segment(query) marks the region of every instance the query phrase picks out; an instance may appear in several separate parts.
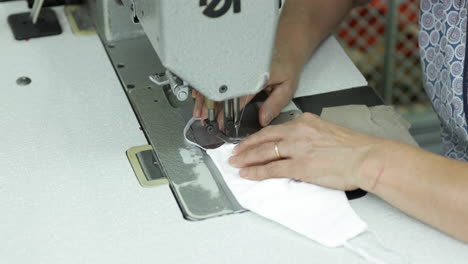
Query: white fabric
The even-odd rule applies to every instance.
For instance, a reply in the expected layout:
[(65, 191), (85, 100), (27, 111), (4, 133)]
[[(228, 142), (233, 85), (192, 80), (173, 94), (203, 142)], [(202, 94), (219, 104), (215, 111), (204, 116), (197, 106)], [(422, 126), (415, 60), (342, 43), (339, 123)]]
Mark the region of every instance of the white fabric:
[(264, 217), (279, 223), (311, 239), (329, 247), (344, 246), (345, 242), (363, 232), (367, 226), (355, 213), (350, 206), (344, 192), (330, 189), (311, 184), (285, 179), (270, 179), (262, 181), (253, 181), (244, 179), (239, 176), (239, 169), (231, 167), (227, 162), (235, 145), (226, 144), (216, 149), (206, 150), (223, 176), (226, 183), (238, 201), (243, 207)]

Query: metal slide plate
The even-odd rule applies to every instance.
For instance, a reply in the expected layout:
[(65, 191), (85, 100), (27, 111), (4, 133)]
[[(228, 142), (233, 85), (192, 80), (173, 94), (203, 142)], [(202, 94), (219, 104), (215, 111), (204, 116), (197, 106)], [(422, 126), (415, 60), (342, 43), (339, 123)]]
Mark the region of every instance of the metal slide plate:
[(133, 39), (104, 44), (107, 51), (137, 116), (148, 139), (155, 150), (155, 155), (161, 168), (162, 173), (168, 178), (171, 187), (185, 218), (191, 220), (200, 220), (221, 215), (246, 211), (237, 202), (225, 184), (221, 176), (208, 156), (201, 150), (185, 143), (182, 133), (184, 127), (190, 118), (193, 105), (191, 98), (185, 103), (180, 103), (173, 97), (172, 93), (166, 92), (164, 88), (156, 85), (149, 80), (148, 76), (157, 73), (165, 71), (146, 36)]

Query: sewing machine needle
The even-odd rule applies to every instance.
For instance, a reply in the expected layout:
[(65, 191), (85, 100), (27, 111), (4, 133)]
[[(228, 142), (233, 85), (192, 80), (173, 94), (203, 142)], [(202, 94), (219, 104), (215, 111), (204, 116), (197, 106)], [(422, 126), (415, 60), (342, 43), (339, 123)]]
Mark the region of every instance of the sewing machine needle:
[(241, 118), (240, 114), (240, 98), (238, 97), (233, 99), (233, 108), (234, 122), (236, 137), (239, 137), (240, 119)]

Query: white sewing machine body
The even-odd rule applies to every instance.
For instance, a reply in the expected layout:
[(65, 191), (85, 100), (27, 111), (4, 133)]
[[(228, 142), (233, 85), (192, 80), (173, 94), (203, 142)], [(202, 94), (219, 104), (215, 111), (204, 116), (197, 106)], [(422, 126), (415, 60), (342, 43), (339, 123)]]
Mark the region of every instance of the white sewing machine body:
[[(136, 12), (152, 13), (149, 3), (162, 4), (175, 1), (128, 1), (121, 5), (116, 1), (89, 1), (89, 10), (100, 36), (75, 36), (70, 32), (63, 12), (56, 8), (65, 33), (59, 36), (20, 42), (13, 40), (6, 24), (0, 24), (0, 54), (6, 66), (0, 73), (0, 97), (5, 99), (0, 104), (0, 123), (2, 128), (0, 154), (0, 210), (2, 217), (0, 224), (0, 262), (5, 263), (231, 263), (309, 263), (313, 261), (325, 263), (363, 263), (359, 257), (341, 248), (331, 249), (325, 248), (281, 226), (250, 213), (233, 214), (244, 211), (232, 198), (204, 153), (185, 144), (181, 133), (191, 113), (191, 100), (180, 102), (172, 88), (155, 85), (147, 76), (166, 71), (155, 52), (154, 41), (144, 33), (146, 19), (140, 19), (144, 26), (133, 24), (130, 6), (136, 3)], [(411, 218), (374, 196), (368, 195), (350, 202), (355, 211), (392, 249), (410, 257), (416, 263), (456, 263), (468, 259), (467, 246)], [(378, 103), (378, 98), (370, 88), (354, 88), (367, 85), (364, 79), (334, 39), (328, 39), (304, 70), (297, 96), (296, 104), (304, 111), (319, 111), (323, 101), (329, 101), (330, 105), (349, 103)], [(170, 186), (140, 187), (125, 154), (126, 149), (148, 143), (152, 145), (161, 173), (169, 179)], [(0, 14), (4, 17), (12, 13), (26, 11), (22, 2), (0, 3)], [(29, 86), (18, 87), (14, 81), (21, 76), (28, 76), (33, 80)], [(190, 75), (174, 66), (173, 73), (191, 79)], [(212, 90), (219, 91), (218, 80), (213, 78)], [(317, 97), (309, 96), (315, 93), (326, 93)], [(261, 76), (264, 69), (259, 69), (257, 75)], [(275, 23), (271, 17), (268, 23)], [(170, 58), (167, 65), (173, 65)]]
[(155, 49), (162, 64), (166, 69), (174, 73), (188, 84), (209, 98), (216, 101), (223, 101), (227, 99), (256, 93), (262, 89), (267, 81), (279, 10), (277, 1), (267, 0), (245, 1), (204, 1), (142, 0), (135, 0), (134, 5), (134, 11), (146, 35)]

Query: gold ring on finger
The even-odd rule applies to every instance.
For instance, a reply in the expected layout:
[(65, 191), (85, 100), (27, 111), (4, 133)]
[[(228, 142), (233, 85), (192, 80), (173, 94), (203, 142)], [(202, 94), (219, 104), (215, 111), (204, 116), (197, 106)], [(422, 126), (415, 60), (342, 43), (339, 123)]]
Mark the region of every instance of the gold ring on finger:
[(276, 142), (274, 148), (277, 158), (280, 159), (281, 159), (281, 156), (279, 150), (278, 145)]

